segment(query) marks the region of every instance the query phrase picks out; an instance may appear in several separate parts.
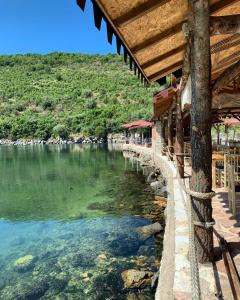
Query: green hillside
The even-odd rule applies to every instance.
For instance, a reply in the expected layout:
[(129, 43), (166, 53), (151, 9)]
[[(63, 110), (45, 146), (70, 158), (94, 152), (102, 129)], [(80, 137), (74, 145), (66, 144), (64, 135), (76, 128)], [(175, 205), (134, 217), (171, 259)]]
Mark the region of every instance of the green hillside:
[(104, 136), (109, 132), (116, 132), (120, 130), (123, 122), (139, 119), (150, 119), (152, 112), (152, 96), (157, 87), (144, 88), (142, 84), (123, 62), (122, 57), (114, 55), (93, 55), (52, 53), (47, 55), (22, 55), (0, 56), (0, 138), (18, 139), (23, 138), (31, 138), (46, 139), (52, 136), (66, 136), (70, 134)]

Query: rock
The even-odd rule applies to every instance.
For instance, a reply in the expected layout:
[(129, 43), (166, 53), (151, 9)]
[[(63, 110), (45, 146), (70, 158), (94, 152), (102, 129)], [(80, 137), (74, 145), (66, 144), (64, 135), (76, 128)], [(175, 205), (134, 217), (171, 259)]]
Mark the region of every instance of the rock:
[(110, 243), (110, 251), (113, 256), (127, 256), (134, 255), (138, 250), (141, 244), (141, 242), (138, 238), (132, 237), (127, 237), (127, 236), (115, 240)]
[(147, 183), (151, 183), (155, 181), (156, 181), (155, 172), (151, 172), (148, 176), (147, 181)]
[(151, 278), (154, 274), (153, 272), (147, 271), (141, 271), (133, 269), (129, 269), (121, 273), (121, 276), (124, 283), (124, 287), (127, 288), (137, 288), (152, 284), (151, 283)]
[(34, 267), (35, 258), (31, 255), (27, 255), (22, 257), (21, 257), (17, 259), (14, 263), (14, 269), (19, 272), (24, 272), (28, 271)]
[(72, 259), (71, 258), (71, 263), (73, 267), (80, 267), (89, 268), (94, 266), (95, 264), (94, 259), (95, 261), (95, 254), (89, 253), (85, 252), (87, 253), (76, 253)]
[(18, 300), (27, 300), (38, 299), (44, 295), (47, 290), (49, 286), (47, 280), (43, 279), (41, 280), (36, 280), (24, 283), (25, 284), (17, 284), (14, 286), (10, 286), (8, 290), (8, 288), (4, 289), (3, 294), (3, 298), (0, 299), (9, 300), (13, 300), (11, 299)]
[(151, 183), (150, 186), (150, 187), (155, 191), (162, 188), (162, 186), (161, 182), (157, 181), (155, 181)]
[(97, 259), (100, 261), (104, 261), (107, 260), (107, 256), (103, 253), (103, 254), (98, 255)]
[(163, 197), (155, 195), (155, 199), (154, 204), (158, 205), (159, 207), (166, 208), (167, 204), (167, 199)]
[(154, 223), (149, 225), (147, 225), (137, 228), (137, 232), (141, 234), (143, 237), (145, 239), (152, 235), (162, 231), (163, 229), (162, 225), (158, 222)]

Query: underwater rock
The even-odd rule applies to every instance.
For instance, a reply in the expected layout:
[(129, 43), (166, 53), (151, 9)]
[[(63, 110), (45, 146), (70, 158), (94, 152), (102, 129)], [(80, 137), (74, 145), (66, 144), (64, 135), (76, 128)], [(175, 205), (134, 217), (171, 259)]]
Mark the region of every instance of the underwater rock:
[(97, 255), (90, 252), (87, 252), (83, 253), (79, 252), (81, 253), (75, 253), (71, 260), (71, 263), (73, 267), (80, 267), (89, 268), (94, 266), (95, 264), (94, 259), (95, 261), (96, 256)]
[(36, 258), (35, 258), (31, 255), (28, 255), (21, 257), (17, 259), (14, 263), (14, 269), (19, 272), (24, 272), (28, 271), (33, 268)]
[(146, 239), (150, 236), (157, 233), (162, 231), (163, 229), (162, 225), (159, 223), (157, 222), (149, 225), (147, 225), (140, 227), (137, 228), (137, 232), (141, 235), (141, 239)]
[(27, 282), (19, 284), (17, 284), (13, 286), (9, 286), (5, 289), (4, 290), (1, 296), (2, 298), (0, 299), (9, 300), (29, 300), (38, 299), (44, 295), (47, 290), (49, 286), (47, 281), (48, 280), (45, 279), (41, 280), (35, 280), (31, 282)]
[(151, 283), (151, 278), (154, 274), (153, 272), (147, 271), (141, 271), (133, 269), (129, 269), (121, 273), (121, 276), (124, 283), (124, 287), (127, 288), (137, 288), (152, 284)]
[(52, 277), (49, 281), (49, 285), (52, 291), (53, 290), (56, 294), (56, 292), (58, 293), (62, 291), (63, 291), (63, 290), (66, 286), (69, 280), (69, 277), (64, 274), (65, 273), (60, 273), (59, 275), (58, 273), (56, 277)]
[(110, 253), (114, 256), (127, 256), (134, 255), (138, 250), (141, 244), (141, 242), (138, 238), (125, 236), (126, 237), (119, 238), (110, 242), (109, 246), (110, 248)]

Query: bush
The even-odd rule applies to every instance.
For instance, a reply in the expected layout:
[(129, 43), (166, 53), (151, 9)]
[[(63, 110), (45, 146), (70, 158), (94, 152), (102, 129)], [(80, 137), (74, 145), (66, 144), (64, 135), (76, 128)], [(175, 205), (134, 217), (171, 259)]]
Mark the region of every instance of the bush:
[(69, 134), (68, 130), (65, 125), (61, 124), (59, 124), (55, 126), (52, 131), (53, 132), (53, 136), (55, 137), (66, 138), (70, 135)]
[(92, 99), (89, 99), (89, 100), (85, 102), (85, 108), (90, 109), (95, 109), (97, 106), (96, 100)]
[(83, 89), (81, 93), (82, 97), (87, 98), (93, 97), (92, 96), (92, 91), (89, 89)]

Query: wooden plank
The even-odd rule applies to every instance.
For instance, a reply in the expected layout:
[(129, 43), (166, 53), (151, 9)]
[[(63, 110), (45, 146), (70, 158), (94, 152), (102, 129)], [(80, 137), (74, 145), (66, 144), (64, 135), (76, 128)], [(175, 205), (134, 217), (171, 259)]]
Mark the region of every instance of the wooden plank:
[(121, 45), (122, 47), (121, 41), (118, 36), (116, 36), (116, 40), (117, 52), (120, 56), (121, 53)]
[(183, 22), (181, 22), (170, 28), (162, 32), (157, 34), (152, 37), (147, 39), (140, 43), (134, 46), (133, 45), (132, 52), (135, 53), (136, 53), (144, 49), (146, 49), (176, 34), (180, 32), (181, 32), (182, 28)]
[(112, 43), (112, 42), (114, 31), (112, 27), (107, 20), (107, 33), (108, 41), (111, 45)]
[(182, 66), (182, 61), (179, 61), (175, 63), (176, 64), (171, 65), (164, 69), (160, 70), (160, 71), (153, 74), (147, 77), (150, 79), (148, 80), (155, 81), (181, 68)]
[(169, 0), (150, 0), (147, 2), (145, 2), (133, 8), (126, 13), (122, 15), (114, 20), (113, 21), (116, 26), (124, 26), (128, 24), (145, 15), (155, 9), (171, 1)]
[(212, 89), (212, 93), (215, 94), (219, 93), (219, 91), (223, 88), (231, 81), (240, 73), (240, 59), (238, 62), (225, 70), (222, 74), (216, 81)]
[(240, 36), (239, 34), (235, 34), (211, 46), (211, 54), (214, 54), (218, 52), (223, 51), (227, 49), (229, 49), (236, 46), (240, 44)]
[(77, 0), (78, 7), (79, 6), (82, 10), (83, 11), (84, 11), (86, 2), (86, 0)]
[(98, 30), (102, 29), (101, 28), (102, 17), (103, 17), (102, 13), (100, 9), (95, 1), (91, 2), (93, 3), (94, 19), (95, 25)]
[(182, 45), (178, 47), (173, 49), (172, 50), (168, 52), (158, 56), (142, 64), (142, 68), (144, 68), (144, 69), (160, 62), (171, 56), (173, 56), (184, 50), (185, 46), (186, 45)]
[(238, 2), (238, 0), (221, 0), (217, 2), (212, 5), (211, 5), (210, 9), (210, 13), (212, 14), (216, 13), (233, 4)]

